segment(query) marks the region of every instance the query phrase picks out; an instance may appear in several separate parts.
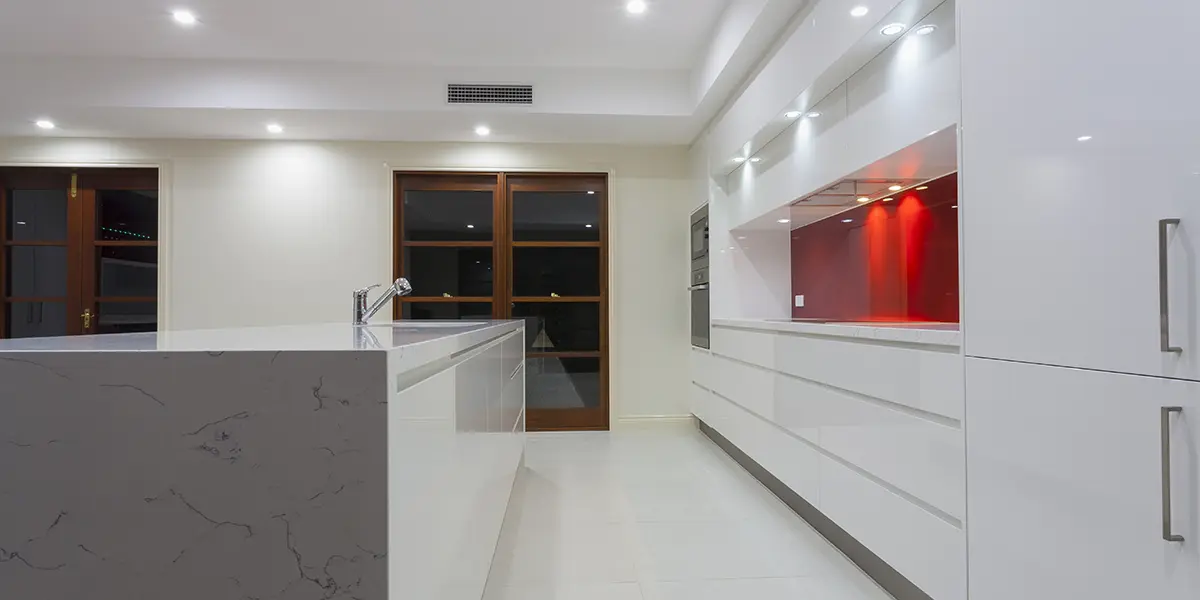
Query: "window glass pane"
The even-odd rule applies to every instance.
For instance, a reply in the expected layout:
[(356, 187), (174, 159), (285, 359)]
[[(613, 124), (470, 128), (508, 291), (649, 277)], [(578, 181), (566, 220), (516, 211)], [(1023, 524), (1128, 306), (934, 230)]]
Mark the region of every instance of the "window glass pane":
[(63, 336), (67, 334), (67, 320), (65, 303), (59, 302), (38, 302), (32, 303), (18, 302), (5, 305), (6, 330), (9, 338), (17, 338)]
[(104, 297), (157, 296), (158, 247), (99, 247), (97, 251), (97, 295)]
[(530, 409), (555, 409), (594, 408), (600, 406), (600, 358), (546, 358), (526, 358), (526, 406)]
[(6, 272), (8, 281), (7, 294), (11, 297), (61, 297), (66, 295), (67, 279), (67, 251), (66, 247), (42, 246), (13, 246), (8, 248), (7, 267)]
[(155, 332), (157, 328), (157, 304), (153, 302), (100, 302), (98, 308), (97, 320), (93, 325), (91, 333), (102, 334), (146, 332)]
[(515, 241), (598, 241), (600, 237), (599, 221), (600, 217), (599, 194), (588, 194), (584, 192), (513, 192), (513, 229)]
[(413, 287), (413, 296), (442, 296), (447, 293), (453, 296), (493, 296), (493, 248), (406, 247), (403, 252), (404, 272)]
[(65, 241), (67, 237), (67, 190), (10, 190), (7, 195), (6, 218), (6, 234), (8, 240), (17, 242), (28, 241), (47, 241), (58, 242)]
[(598, 351), (600, 347), (600, 310), (599, 303), (586, 302), (528, 303), (521, 302), (513, 304), (512, 313), (514, 319), (524, 319), (526, 327), (525, 331), (526, 347), (530, 352)]
[(405, 241), (468, 241), (491, 240), (493, 236), (493, 191), (406, 191), (404, 195), (402, 216)]
[(402, 302), (402, 318), (406, 320), (489, 320), (493, 317), (491, 303), (467, 303), (445, 302), (438, 303)]
[(563, 248), (517, 247), (513, 249), (513, 296), (550, 296), (555, 293), (562, 297), (577, 296), (598, 296), (600, 292), (600, 248)]
[(158, 239), (158, 204), (157, 191), (96, 190), (97, 222), (96, 240), (125, 241), (149, 241)]

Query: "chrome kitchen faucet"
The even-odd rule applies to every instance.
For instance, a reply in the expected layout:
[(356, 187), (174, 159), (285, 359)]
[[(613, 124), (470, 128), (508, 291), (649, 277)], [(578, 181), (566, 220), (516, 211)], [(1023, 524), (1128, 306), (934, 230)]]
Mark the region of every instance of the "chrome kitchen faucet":
[(381, 286), (377, 284), (353, 292), (354, 308), (353, 325), (366, 325), (368, 320), (374, 316), (384, 306), (396, 297), (405, 296), (412, 293), (412, 287), (406, 278), (399, 278), (368, 308), (367, 300), (370, 290)]

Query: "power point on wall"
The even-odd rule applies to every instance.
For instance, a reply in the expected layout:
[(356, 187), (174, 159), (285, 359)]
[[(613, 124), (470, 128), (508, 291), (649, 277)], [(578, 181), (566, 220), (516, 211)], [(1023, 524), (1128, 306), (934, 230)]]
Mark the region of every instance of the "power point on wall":
[(804, 308), (804, 295), (795, 295), (795, 308)]

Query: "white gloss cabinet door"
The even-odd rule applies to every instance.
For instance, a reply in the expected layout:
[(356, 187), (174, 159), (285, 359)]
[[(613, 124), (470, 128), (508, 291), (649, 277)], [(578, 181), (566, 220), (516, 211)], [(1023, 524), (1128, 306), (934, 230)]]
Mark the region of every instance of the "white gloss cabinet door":
[[(958, 0), (963, 92), (961, 145), (965, 347), (967, 355), (1200, 380), (1200, 108), (1200, 53), (1195, 46), (1200, 4), (1194, 0), (1153, 0), (1104, 9), (1093, 0)], [(1180, 219), (1166, 230), (1170, 344), (1183, 352), (1161, 352), (1159, 221)]]
[[(1200, 457), (1200, 383), (969, 358), (966, 375), (968, 400), (966, 417), (969, 584), (971, 600), (1130, 600), (1194, 600), (1200, 596)], [(1169, 415), (1171, 466), (1172, 532), (1185, 538), (1182, 543), (1163, 540), (1161, 408), (1176, 405), (1184, 410)]]

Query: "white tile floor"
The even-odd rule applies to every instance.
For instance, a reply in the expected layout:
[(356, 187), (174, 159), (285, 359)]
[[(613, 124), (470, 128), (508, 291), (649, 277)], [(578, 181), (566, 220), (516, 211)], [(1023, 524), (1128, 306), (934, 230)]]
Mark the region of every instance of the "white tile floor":
[(525, 471), (519, 476), (492, 568), (484, 600), (717, 600), (721, 599), (790, 600), (889, 600), (889, 596), (696, 429), (664, 425), (625, 432), (530, 434), (527, 447)]

